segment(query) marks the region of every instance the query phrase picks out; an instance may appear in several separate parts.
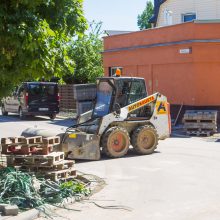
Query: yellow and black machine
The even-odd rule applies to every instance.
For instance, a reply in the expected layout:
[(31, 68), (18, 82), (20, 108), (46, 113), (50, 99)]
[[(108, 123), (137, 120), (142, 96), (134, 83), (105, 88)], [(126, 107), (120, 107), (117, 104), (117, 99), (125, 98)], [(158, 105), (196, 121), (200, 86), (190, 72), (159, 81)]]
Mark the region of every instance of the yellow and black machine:
[(96, 98), (94, 101), (93, 109), (81, 115), (78, 119), (78, 123), (70, 127), (64, 133), (56, 134), (52, 131), (28, 129), (24, 131), (22, 135), (27, 136), (41, 135), (47, 137), (57, 135), (61, 136), (61, 142), (59, 150), (66, 152), (68, 158), (75, 159), (99, 160), (102, 152), (109, 157), (114, 158), (122, 157), (127, 154), (129, 148), (133, 147), (134, 151), (138, 154), (144, 155), (153, 153), (158, 144), (158, 140), (163, 140), (170, 136), (171, 125), (170, 121), (169, 104), (166, 97), (160, 93), (156, 93), (148, 96), (144, 78), (132, 77), (103, 77), (97, 79), (97, 87)]

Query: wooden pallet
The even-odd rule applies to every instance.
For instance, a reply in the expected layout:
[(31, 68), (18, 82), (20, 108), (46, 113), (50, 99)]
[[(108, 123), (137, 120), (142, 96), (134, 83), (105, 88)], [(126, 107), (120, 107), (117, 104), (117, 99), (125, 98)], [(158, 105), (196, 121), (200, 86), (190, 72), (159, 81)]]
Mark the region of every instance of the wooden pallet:
[(53, 152), (47, 155), (8, 155), (7, 158), (7, 165), (10, 166), (15, 166), (30, 165), (34, 165), (38, 166), (42, 165), (51, 166), (59, 162), (64, 160), (64, 152)]
[(213, 132), (209, 131), (187, 131), (186, 134), (192, 136), (190, 135), (201, 136), (206, 135), (207, 136), (211, 136)]
[(197, 110), (187, 110), (184, 115), (183, 121), (184, 120), (209, 120), (216, 121), (217, 119), (217, 111), (201, 110), (195, 111)]
[(208, 124), (214, 123), (218, 123), (214, 120), (210, 119), (185, 119), (184, 117), (183, 122), (184, 123), (210, 123)]
[(53, 151), (53, 145), (35, 144), (9, 144), (5, 145), (2, 145), (2, 154), (9, 155), (13, 154), (16, 155), (47, 155)]
[(186, 112), (183, 119), (184, 127), (185, 132), (189, 135), (198, 135), (196, 136), (205, 135), (209, 136), (212, 134), (217, 132), (217, 111), (201, 110), (197, 111), (191, 110), (190, 111), (186, 111)]
[(29, 155), (33, 154), (46, 155), (53, 151), (53, 146), (60, 144), (60, 137), (54, 136), (56, 137), (42, 138), (42, 136), (36, 136), (34, 137), (27, 137), (29, 138), (21, 137), (16, 137), (2, 138), (1, 140), (2, 150), (2, 154), (6, 154)]
[[(21, 165), (21, 169), (23, 169), (23, 170), (31, 172), (32, 171), (55, 171), (59, 170), (68, 169), (73, 167), (75, 163), (75, 161), (71, 160), (63, 160), (51, 165), (49, 164), (45, 164), (45, 163), (34, 165), (36, 164), (29, 165), (23, 164), (25, 165)], [(17, 164), (16, 166), (18, 166)]]
[(13, 137), (1, 138), (1, 144), (5, 144), (3, 145), (10, 144), (39, 144), (43, 143), (48, 144), (59, 144), (60, 142), (60, 137), (56, 136), (47, 138), (44, 138), (41, 136), (27, 137), (19, 136), (21, 137)]
[(195, 123), (189, 122), (191, 123), (185, 123), (184, 125), (184, 129), (212, 129), (217, 131), (217, 125), (214, 123), (203, 123), (197, 122), (199, 123)]

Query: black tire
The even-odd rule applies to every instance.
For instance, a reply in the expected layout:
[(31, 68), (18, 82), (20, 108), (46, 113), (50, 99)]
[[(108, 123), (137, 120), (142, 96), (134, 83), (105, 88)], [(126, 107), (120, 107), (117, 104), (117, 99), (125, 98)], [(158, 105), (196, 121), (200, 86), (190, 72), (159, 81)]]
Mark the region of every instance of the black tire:
[(48, 116), (51, 118), (49, 119), (54, 120), (56, 118), (56, 114), (55, 113)]
[(134, 149), (138, 154), (145, 155), (153, 153), (156, 148), (157, 148), (158, 142), (158, 136), (157, 132), (153, 127), (149, 125), (144, 125), (146, 126), (142, 126), (135, 129), (132, 135), (131, 139), (132, 145)]
[(5, 110), (5, 106), (3, 104), (1, 110), (2, 111), (2, 115), (5, 116), (9, 115), (7, 114), (9, 113)]
[(123, 156), (127, 154), (130, 144), (130, 138), (128, 133), (127, 130), (121, 127), (111, 127), (104, 133), (101, 142), (101, 144), (103, 152), (109, 157), (114, 158), (118, 158)]
[(24, 120), (26, 117), (23, 112), (21, 107), (20, 106), (18, 111), (19, 115), (19, 118), (22, 120)]

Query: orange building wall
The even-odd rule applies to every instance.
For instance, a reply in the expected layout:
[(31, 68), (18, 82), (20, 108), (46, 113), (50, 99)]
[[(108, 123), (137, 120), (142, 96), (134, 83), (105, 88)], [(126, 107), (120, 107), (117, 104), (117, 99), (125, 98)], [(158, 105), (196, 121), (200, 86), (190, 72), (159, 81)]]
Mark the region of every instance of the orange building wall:
[[(109, 67), (113, 67), (118, 66), (123, 67), (123, 76), (135, 76), (144, 77), (150, 94), (154, 92), (158, 91), (167, 96), (171, 104), (181, 104), (195, 106), (220, 106), (220, 27), (220, 23), (208, 24), (203, 24), (191, 22), (183, 24), (160, 28), (109, 37), (104, 38), (104, 46), (105, 50), (103, 56), (105, 74), (108, 75)], [(179, 49), (192, 48), (192, 54), (180, 54)], [(187, 40), (214, 40), (219, 42), (184, 42)], [(132, 47), (142, 46), (151, 45), (149, 48), (133, 48)], [(170, 43), (170, 45), (153, 45), (157, 43), (161, 44), (166, 43)]]

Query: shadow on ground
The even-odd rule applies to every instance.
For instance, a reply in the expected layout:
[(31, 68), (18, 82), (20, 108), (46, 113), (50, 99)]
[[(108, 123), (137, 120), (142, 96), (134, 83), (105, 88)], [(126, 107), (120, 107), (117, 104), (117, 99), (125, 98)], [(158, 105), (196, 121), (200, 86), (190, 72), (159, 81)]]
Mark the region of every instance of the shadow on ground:
[(66, 119), (53, 120), (48, 123), (60, 126), (65, 126), (69, 127), (76, 124), (76, 120), (75, 119), (68, 118)]
[[(139, 155), (136, 153), (135, 153), (133, 149), (129, 149), (128, 153), (123, 157), (121, 158), (126, 158), (141, 157), (150, 157), (156, 154), (160, 154), (162, 152), (158, 151), (154, 151), (154, 153), (153, 154), (145, 155)], [(121, 159), (119, 158), (110, 158), (103, 154), (101, 154), (101, 159), (98, 161), (103, 161), (110, 160)], [(94, 162), (94, 160), (79, 160), (75, 159), (76, 163), (83, 163)]]
[(18, 122), (33, 121), (49, 121), (50, 119), (46, 117), (31, 116), (27, 116), (26, 118), (21, 120), (18, 115), (14, 115), (15, 114), (11, 115), (5, 116), (0, 115), (0, 123), (9, 122)]

